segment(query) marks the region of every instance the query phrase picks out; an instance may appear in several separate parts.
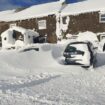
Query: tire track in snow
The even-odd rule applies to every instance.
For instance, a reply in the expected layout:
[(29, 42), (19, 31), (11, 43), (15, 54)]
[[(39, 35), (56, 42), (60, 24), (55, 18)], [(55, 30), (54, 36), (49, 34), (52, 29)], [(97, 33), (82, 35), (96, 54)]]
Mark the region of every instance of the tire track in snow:
[(7, 80), (8, 81), (3, 80), (5, 81), (0, 81), (0, 90), (5, 93), (7, 93), (5, 92), (9, 90), (10, 91), (16, 91), (23, 88), (27, 88), (42, 84), (48, 82), (53, 79), (60, 77), (60, 75), (52, 75), (46, 74), (48, 75), (41, 74), (39, 75), (38, 75), (35, 77), (31, 79), (30, 76), (28, 79), (28, 77), (23, 79), (22, 81), (21, 79), (17, 81), (18, 80), (16, 80), (12, 82)]

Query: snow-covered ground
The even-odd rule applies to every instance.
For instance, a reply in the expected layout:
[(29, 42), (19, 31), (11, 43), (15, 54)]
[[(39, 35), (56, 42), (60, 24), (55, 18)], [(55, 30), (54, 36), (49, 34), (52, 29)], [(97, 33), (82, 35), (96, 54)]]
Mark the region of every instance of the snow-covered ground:
[[(87, 70), (83, 68), (78, 66), (68, 65), (64, 65), (63, 63), (63, 59), (62, 54), (66, 44), (62, 43), (64, 44), (43, 44), (45, 45), (37, 44), (32, 47), (31, 45), (32, 50), (29, 50), (29, 47), (24, 49), (25, 48), (23, 48), (16, 50), (0, 50), (0, 105), (104, 105), (105, 103), (105, 65), (105, 53), (99, 52), (97, 56), (98, 61), (96, 65), (96, 68), (89, 70)], [(39, 51), (37, 51), (33, 48), (39, 48)]]

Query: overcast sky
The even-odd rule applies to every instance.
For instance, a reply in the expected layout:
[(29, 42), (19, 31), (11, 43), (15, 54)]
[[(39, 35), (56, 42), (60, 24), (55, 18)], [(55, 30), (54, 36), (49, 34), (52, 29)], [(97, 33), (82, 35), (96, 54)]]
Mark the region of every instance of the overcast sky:
[[(58, 0), (0, 0), (0, 10), (4, 10), (16, 8), (21, 7), (25, 7), (37, 4), (49, 2), (56, 1), (60, 1)], [(79, 1), (84, 1), (82, 0), (65, 0), (70, 3), (70, 2), (73, 3)]]

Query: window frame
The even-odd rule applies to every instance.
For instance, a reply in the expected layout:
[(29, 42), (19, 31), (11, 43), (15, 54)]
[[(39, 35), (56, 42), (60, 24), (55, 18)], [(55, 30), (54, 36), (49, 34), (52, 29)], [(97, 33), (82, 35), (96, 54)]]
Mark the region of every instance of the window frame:
[(17, 24), (16, 23), (12, 23), (8, 26), (11, 28), (15, 26), (17, 26)]
[[(105, 23), (105, 17), (105, 13), (100, 13), (99, 20), (100, 23)], [(103, 18), (104, 20), (102, 20)]]
[(42, 20), (38, 20), (38, 29), (41, 30), (46, 30), (47, 28), (47, 20), (45, 19), (40, 19)]

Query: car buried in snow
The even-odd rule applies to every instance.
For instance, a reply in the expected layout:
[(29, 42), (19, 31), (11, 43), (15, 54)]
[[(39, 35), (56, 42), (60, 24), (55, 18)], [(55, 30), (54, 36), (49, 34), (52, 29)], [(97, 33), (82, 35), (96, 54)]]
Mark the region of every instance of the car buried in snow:
[(66, 64), (81, 65), (82, 67), (89, 68), (90, 66), (94, 66), (94, 65), (96, 61), (96, 56), (95, 58), (96, 52), (95, 54), (94, 48), (91, 42), (71, 42), (73, 43), (69, 43), (66, 48), (63, 54), (63, 55), (65, 58), (65, 64)]

